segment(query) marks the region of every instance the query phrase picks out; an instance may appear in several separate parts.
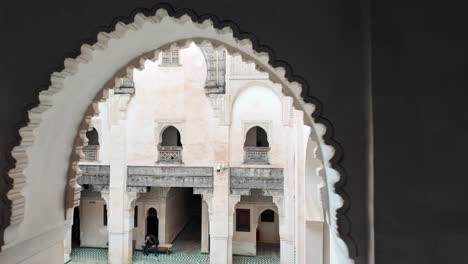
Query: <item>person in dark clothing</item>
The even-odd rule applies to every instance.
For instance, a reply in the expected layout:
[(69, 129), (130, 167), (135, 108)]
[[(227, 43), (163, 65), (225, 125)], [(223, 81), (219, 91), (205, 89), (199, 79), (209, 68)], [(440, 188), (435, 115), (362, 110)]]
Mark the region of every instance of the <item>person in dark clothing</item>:
[(158, 254), (158, 250), (159, 240), (153, 235), (147, 235), (145, 241), (144, 250), (144, 254), (147, 255), (148, 255), (149, 251), (153, 249), (156, 257)]

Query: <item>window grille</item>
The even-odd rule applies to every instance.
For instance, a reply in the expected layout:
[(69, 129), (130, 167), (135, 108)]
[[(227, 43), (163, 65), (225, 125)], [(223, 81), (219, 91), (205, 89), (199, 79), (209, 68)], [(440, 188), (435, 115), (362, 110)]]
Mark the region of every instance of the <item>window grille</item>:
[(177, 48), (171, 48), (170, 50), (162, 52), (162, 59), (161, 66), (180, 66), (179, 55), (179, 49)]

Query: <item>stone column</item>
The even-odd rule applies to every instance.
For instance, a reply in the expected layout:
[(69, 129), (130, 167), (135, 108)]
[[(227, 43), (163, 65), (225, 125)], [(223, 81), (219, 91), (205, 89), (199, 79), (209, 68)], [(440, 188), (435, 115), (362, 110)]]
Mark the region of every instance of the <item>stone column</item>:
[(206, 202), (202, 200), (202, 207), (201, 226), (201, 252), (204, 253), (209, 253), (209, 217), (208, 206)]
[(129, 264), (132, 260), (132, 240), (133, 218), (133, 208), (132, 204), (136, 198), (136, 194), (128, 193), (126, 189), (127, 181), (126, 143), (126, 120), (115, 120), (110, 129), (111, 142), (110, 176), (109, 187), (108, 216), (109, 253), (108, 251), (109, 263), (114, 264)]
[(282, 196), (273, 196), (273, 201), (276, 205), (278, 209), (279, 221), (280, 246), (280, 264), (289, 264), (294, 263), (294, 242), (292, 238), (292, 234), (289, 223), (286, 210), (288, 209), (285, 205), (285, 198)]
[[(213, 194), (204, 194), (203, 197), (204, 200), (207, 204), (209, 215), (210, 257), (210, 264), (215, 264), (228, 263), (228, 224), (227, 213), (224, 213), (227, 208), (225, 204), (220, 203), (220, 201), (215, 199)], [(225, 201), (228, 199), (222, 199)]]
[(167, 243), (171, 243), (173, 241), (169, 241), (168, 237), (165, 236), (167, 235), (166, 228), (166, 214), (167, 206), (166, 208), (167, 202), (167, 195), (171, 188), (169, 187), (163, 187), (161, 191), (161, 195), (159, 207), (157, 213), (158, 221), (158, 234), (160, 241), (161, 244)]

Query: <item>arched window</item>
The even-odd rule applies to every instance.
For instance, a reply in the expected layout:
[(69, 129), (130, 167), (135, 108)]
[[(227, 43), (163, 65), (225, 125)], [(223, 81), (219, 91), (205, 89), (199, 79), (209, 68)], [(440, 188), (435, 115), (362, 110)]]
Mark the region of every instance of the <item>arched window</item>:
[(163, 163), (182, 163), (182, 157), (181, 155), (182, 151), (182, 146), (180, 132), (173, 126), (169, 126), (163, 130), (161, 137), (161, 141), (158, 145), (159, 157), (158, 162)]
[(93, 126), (93, 128), (89, 130), (86, 132), (86, 136), (88, 140), (88, 145), (84, 146), (83, 148), (83, 152), (85, 156), (84, 159), (87, 161), (98, 161), (99, 147), (99, 137), (98, 132)]
[(161, 146), (182, 146), (180, 136), (180, 134), (176, 127), (170, 126), (163, 130), (161, 140)]
[(88, 140), (88, 145), (99, 145), (99, 136), (97, 131), (93, 126), (93, 128), (89, 130), (86, 132), (86, 136)]
[(269, 164), (268, 154), (270, 149), (269, 145), (268, 138), (266, 131), (262, 128), (258, 126), (256, 126), (249, 129), (246, 135), (244, 146), (245, 155), (244, 158), (244, 163), (249, 164)]

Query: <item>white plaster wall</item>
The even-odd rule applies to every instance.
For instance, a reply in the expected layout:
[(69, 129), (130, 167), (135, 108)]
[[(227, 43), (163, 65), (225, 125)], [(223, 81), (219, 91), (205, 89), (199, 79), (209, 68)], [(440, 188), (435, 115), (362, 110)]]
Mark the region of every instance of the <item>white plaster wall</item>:
[(256, 255), (256, 228), (254, 218), (255, 220), (256, 210), (255, 205), (251, 204), (238, 203), (235, 208), (238, 209), (250, 209), (250, 232), (242, 232), (236, 231), (236, 216), (234, 210), (233, 227), (233, 235), (232, 250), (233, 254), (242, 255), (249, 255), (253, 256)]
[(305, 250), (306, 256), (306, 263), (315, 264), (323, 264), (323, 240), (324, 223), (322, 222), (308, 221), (305, 228), (306, 232)]
[(191, 215), (190, 206), (189, 208), (192, 189), (188, 188), (171, 188), (166, 198), (166, 242), (172, 243), (173, 241), (182, 230), (189, 221)]
[(103, 221), (103, 213), (105, 202), (103, 199), (95, 198), (89, 198), (83, 197), (79, 208), (80, 210), (80, 229), (81, 247), (94, 247), (107, 248), (108, 235), (107, 232), (107, 226), (104, 226)]
[[(51, 264), (62, 264), (64, 259), (63, 258), (63, 249), (64, 251), (63, 244), (61, 246), (60, 243), (56, 243), (51, 247), (45, 250), (40, 251), (38, 254), (34, 255), (23, 261), (18, 264), (40, 264), (44, 263)], [(14, 263), (12, 262), (6, 262), (5, 264)]]
[(133, 238), (136, 242), (136, 248), (140, 250), (140, 246), (144, 244), (146, 232), (146, 216), (145, 207), (143, 202), (139, 202), (137, 201), (134, 206), (138, 206), (138, 216), (137, 221), (138, 219), (137, 225), (133, 230)]
[(304, 202), (306, 210), (305, 214), (308, 221), (324, 221), (323, 210), (320, 201), (320, 192), (319, 187), (324, 184), (318, 173), (317, 169), (318, 165), (314, 162), (315, 150), (316, 145), (311, 140), (307, 140), (307, 150), (306, 155), (305, 174), (305, 200)]
[(268, 140), (270, 147), (269, 160), (272, 167), (285, 167), (284, 134), (285, 130), (282, 121), (282, 101), (274, 91), (265, 84), (258, 83), (240, 92), (234, 100), (232, 108), (232, 118), (230, 132), (230, 160), (231, 166), (242, 166), (244, 159), (244, 148), (245, 137), (248, 129), (254, 126), (261, 126), (267, 132)]
[(135, 70), (133, 75), (136, 91), (129, 105), (127, 115), (128, 124), (127, 157), (128, 163), (134, 165), (154, 165), (158, 155), (156, 147), (160, 140), (162, 131), (171, 124), (178, 129), (181, 135), (181, 141), (183, 145), (183, 163), (188, 166), (213, 166), (213, 146), (205, 142), (212, 142), (211, 128), (214, 124), (213, 112), (211, 104), (204, 91), (204, 86), (206, 75), (206, 67), (203, 55), (197, 46), (193, 44), (189, 48), (180, 50), (180, 57), (181, 67), (159, 67), (160, 61), (153, 62), (149, 61), (145, 63), (145, 69), (141, 71)]

